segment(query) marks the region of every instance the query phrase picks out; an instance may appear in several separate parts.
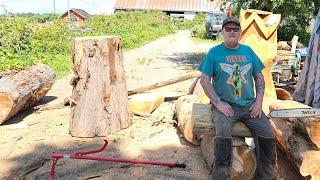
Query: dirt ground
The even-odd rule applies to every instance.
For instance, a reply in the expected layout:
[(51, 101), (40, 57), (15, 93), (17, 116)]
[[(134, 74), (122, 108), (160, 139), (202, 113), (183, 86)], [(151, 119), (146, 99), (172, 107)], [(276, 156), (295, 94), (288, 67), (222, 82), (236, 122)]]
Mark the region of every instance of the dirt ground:
[[(72, 88), (69, 84), (72, 74), (64, 78), (57, 80), (53, 87), (40, 103), (52, 108), (50, 110), (38, 111), (30, 109), (19, 114), (0, 126), (0, 170), (1, 168), (0, 179), (48, 179), (50, 174), (51, 166), (50, 156), (52, 152), (61, 152), (65, 154), (70, 154), (77, 151), (83, 151), (100, 148), (105, 138), (110, 142), (105, 151), (96, 155), (107, 157), (112, 157), (167, 162), (187, 163), (187, 169), (152, 166), (82, 160), (60, 159), (56, 167), (56, 179), (166, 179), (210, 179), (210, 172), (202, 156), (200, 148), (186, 142), (179, 134), (173, 123), (172, 114), (168, 113), (165, 121), (159, 121), (164, 117), (158, 117), (156, 113), (150, 117), (131, 116), (133, 122), (132, 126), (106, 137), (88, 138), (75, 138), (70, 136), (68, 128), (70, 109), (59, 105), (65, 98), (70, 96)], [(191, 40), (189, 31), (181, 31), (175, 34), (167, 36), (147, 44), (142, 47), (124, 53), (124, 63), (127, 79), (128, 90), (138, 87), (180, 76), (185, 74), (196, 68), (202, 55), (211, 47), (212, 43), (199, 43)], [(191, 80), (153, 90), (168, 95), (182, 95), (187, 94)], [(302, 179), (292, 169), (288, 162), (284, 160), (284, 156), (279, 150), (280, 166), (284, 166), (281, 171), (291, 172), (289, 176), (282, 179)], [(165, 107), (172, 107), (173, 102), (166, 102)]]

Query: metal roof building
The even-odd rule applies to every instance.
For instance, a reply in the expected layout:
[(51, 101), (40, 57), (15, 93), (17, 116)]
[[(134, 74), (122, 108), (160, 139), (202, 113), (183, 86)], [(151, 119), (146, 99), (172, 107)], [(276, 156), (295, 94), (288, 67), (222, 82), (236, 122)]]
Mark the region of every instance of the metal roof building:
[(220, 7), (224, 1), (225, 0), (117, 0), (115, 6), (115, 10), (159, 10), (169, 12), (207, 12), (220, 11)]

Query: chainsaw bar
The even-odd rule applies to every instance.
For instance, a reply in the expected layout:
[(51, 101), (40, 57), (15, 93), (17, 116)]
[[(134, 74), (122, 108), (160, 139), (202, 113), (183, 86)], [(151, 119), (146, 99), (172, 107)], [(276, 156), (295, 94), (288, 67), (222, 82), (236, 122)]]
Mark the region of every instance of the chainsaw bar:
[(274, 110), (270, 112), (270, 117), (275, 118), (282, 118), (299, 117), (311, 117), (320, 116), (320, 109), (314, 108), (297, 108), (293, 109), (284, 109)]

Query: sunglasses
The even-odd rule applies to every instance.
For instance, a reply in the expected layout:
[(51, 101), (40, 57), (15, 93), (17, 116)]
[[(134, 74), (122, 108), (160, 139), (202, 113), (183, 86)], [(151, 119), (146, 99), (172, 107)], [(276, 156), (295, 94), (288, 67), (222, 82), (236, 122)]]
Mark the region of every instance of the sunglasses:
[(223, 29), (227, 32), (232, 32), (230, 31), (235, 32), (239, 32), (240, 30), (240, 28), (239, 27), (235, 27), (231, 28), (226, 27)]

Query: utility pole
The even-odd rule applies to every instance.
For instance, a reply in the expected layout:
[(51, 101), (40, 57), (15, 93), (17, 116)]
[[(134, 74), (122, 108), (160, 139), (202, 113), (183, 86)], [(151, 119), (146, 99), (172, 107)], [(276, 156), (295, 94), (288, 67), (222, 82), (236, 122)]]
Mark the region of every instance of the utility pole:
[(68, 16), (69, 22), (71, 18), (70, 17), (70, 11), (69, 0), (67, 0), (68, 8)]
[(55, 0), (53, 0), (53, 4), (54, 14), (56, 14), (56, 7)]

